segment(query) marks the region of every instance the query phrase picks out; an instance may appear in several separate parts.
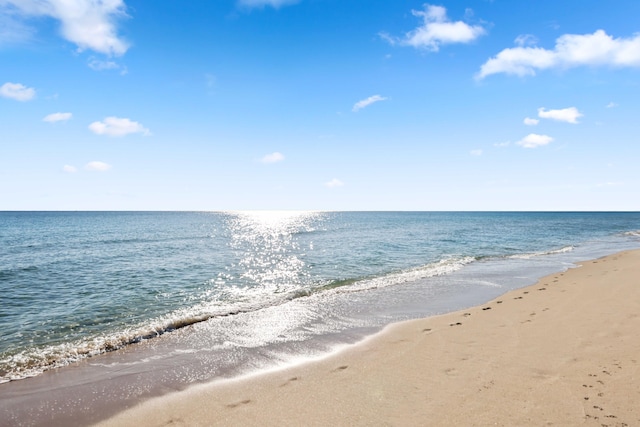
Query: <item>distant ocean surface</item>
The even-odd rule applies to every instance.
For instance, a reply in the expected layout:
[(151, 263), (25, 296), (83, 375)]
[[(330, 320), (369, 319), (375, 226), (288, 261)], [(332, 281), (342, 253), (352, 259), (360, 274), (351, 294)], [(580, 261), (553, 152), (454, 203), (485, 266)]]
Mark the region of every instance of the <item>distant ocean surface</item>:
[[(188, 383), (280, 362), (289, 357), (317, 354), (341, 343), (351, 342), (394, 321), (444, 312), (483, 302), (509, 290), (534, 283), (540, 276), (572, 267), (574, 262), (640, 246), (640, 213), (286, 212), (0, 212), (0, 383), (30, 377), (94, 356), (146, 343), (157, 366), (173, 366), (162, 375)], [(128, 355), (127, 366), (150, 362)]]

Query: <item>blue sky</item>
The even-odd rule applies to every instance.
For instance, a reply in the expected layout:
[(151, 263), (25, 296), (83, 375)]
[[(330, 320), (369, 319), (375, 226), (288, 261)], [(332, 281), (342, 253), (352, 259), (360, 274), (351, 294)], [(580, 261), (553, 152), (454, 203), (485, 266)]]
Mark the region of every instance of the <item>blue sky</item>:
[(640, 2), (628, 0), (566, 2), (550, 1), (476, 0), (436, 2), (356, 0), (237, 0), (197, 1), (155, 0), (0, 0), (0, 210), (214, 210), (259, 209), (377, 210), (640, 210), (639, 136), (640, 32)]

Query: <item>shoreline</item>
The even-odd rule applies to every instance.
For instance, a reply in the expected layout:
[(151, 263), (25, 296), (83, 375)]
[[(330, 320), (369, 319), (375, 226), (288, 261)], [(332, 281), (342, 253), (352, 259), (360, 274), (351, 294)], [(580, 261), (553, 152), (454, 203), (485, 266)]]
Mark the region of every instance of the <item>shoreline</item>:
[(640, 425), (640, 356), (640, 342), (637, 338), (640, 322), (640, 250), (622, 252), (594, 260), (578, 263), (578, 267), (544, 277), (534, 285), (511, 291), (485, 304), (449, 314), (392, 324), (374, 336), (321, 359), (282, 369), (235, 379), (200, 385), (146, 401), (96, 425), (101, 426), (194, 425), (543, 425)]

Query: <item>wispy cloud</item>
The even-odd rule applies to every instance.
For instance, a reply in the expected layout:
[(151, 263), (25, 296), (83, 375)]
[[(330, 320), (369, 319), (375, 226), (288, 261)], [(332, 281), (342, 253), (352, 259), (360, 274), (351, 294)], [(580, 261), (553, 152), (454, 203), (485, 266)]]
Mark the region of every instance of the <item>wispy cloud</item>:
[(7, 98), (13, 99), (19, 101), (27, 101), (32, 99), (35, 97), (36, 93), (35, 89), (27, 87), (19, 83), (13, 83), (7, 82), (0, 87), (0, 96)]
[(344, 186), (344, 183), (340, 180), (336, 178), (333, 179), (325, 183), (324, 185), (329, 188), (335, 188)]
[(75, 173), (77, 172), (77, 168), (73, 166), (69, 165), (64, 165), (62, 169), (64, 172), (69, 173)]
[(481, 149), (475, 149), (470, 151), (470, 155), (475, 156), (481, 156), (483, 154), (483, 150)]
[(93, 57), (88, 60), (87, 64), (90, 68), (96, 71), (119, 70), (121, 75), (124, 75), (128, 73), (127, 67), (116, 62), (112, 60), (103, 60)]
[(533, 133), (528, 135), (521, 140), (515, 143), (525, 148), (535, 148), (546, 145), (552, 142), (553, 138), (547, 135), (533, 134)]
[(104, 162), (98, 161), (92, 161), (88, 163), (87, 163), (84, 168), (89, 171), (101, 172), (105, 172), (111, 169), (113, 167), (112, 166)]
[(286, 158), (282, 154), (278, 152), (275, 152), (264, 156), (260, 161), (265, 164), (270, 164), (280, 162), (284, 160)]
[(101, 60), (93, 57), (89, 59), (88, 64), (89, 67), (94, 70), (99, 71), (114, 69), (118, 69), (119, 65), (113, 61), (109, 61)]
[(290, 5), (295, 4), (299, 2), (299, 0), (238, 0), (238, 5), (243, 7), (254, 8), (258, 8), (268, 6), (270, 6), (274, 8), (278, 8), (282, 6)]
[(126, 118), (111, 117), (107, 117), (102, 121), (97, 121), (90, 124), (89, 129), (96, 134), (118, 137), (138, 133), (147, 136), (151, 134), (149, 130), (139, 123)]
[(537, 119), (526, 117), (523, 121), (524, 124), (530, 126), (534, 126), (538, 124), (539, 122), (539, 120)]
[(0, 5), (0, 13), (10, 17), (14, 21), (16, 26), (25, 26), (30, 17), (47, 17), (52, 18), (60, 22), (61, 26), (60, 30), (62, 37), (76, 45), (79, 51), (90, 50), (108, 55), (121, 55), (125, 53), (129, 46), (117, 33), (117, 21), (126, 16), (126, 7), (123, 0), (75, 0), (71, 1), (55, 0), (1, 0)]
[(552, 110), (545, 110), (545, 108), (538, 108), (538, 116), (542, 118), (565, 122), (573, 124), (578, 124), (577, 119), (583, 116), (575, 107), (570, 107), (568, 108)]
[(519, 35), (514, 41), (515, 44), (519, 46), (533, 46), (537, 44), (538, 43), (538, 39), (534, 36), (530, 34), (522, 34), (524, 35)]
[(404, 35), (404, 37), (393, 37), (386, 33), (381, 33), (380, 36), (391, 44), (396, 44), (409, 46), (426, 49), (436, 53), (442, 45), (458, 43), (470, 43), (487, 32), (483, 27), (476, 25), (470, 25), (462, 21), (450, 21), (446, 14), (446, 7), (424, 4), (424, 10), (412, 10), (413, 15), (422, 19), (422, 25)]
[(618, 104), (614, 102), (611, 102), (606, 105), (606, 108), (613, 108), (618, 107)]
[(569, 68), (583, 66), (640, 67), (640, 33), (628, 38), (614, 38), (602, 30), (598, 30), (592, 34), (579, 35), (573, 34), (567, 34), (557, 38), (555, 47), (551, 50), (533, 46), (520, 46), (503, 50), (483, 64), (476, 78), (482, 79), (490, 75), (499, 73), (512, 74), (520, 76), (535, 75), (537, 70), (542, 70), (556, 68)]
[(33, 38), (34, 30), (26, 24), (15, 18), (14, 14), (7, 10), (1, 1), (0, 4), (0, 46), (18, 44), (26, 42)]
[(62, 121), (66, 121), (72, 118), (72, 113), (66, 112), (68, 113), (63, 113), (59, 112), (57, 113), (49, 114), (42, 119), (46, 122), (53, 123)]
[(355, 103), (352, 109), (353, 112), (356, 112), (374, 103), (382, 101), (389, 99), (388, 98), (380, 96), (381, 95), (374, 95), (362, 100)]

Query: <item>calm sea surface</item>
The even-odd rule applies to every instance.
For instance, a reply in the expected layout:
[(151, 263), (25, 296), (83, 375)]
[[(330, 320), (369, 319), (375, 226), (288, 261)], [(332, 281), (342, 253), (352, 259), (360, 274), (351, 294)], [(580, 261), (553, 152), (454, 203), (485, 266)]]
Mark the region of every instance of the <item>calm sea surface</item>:
[[(190, 383), (268, 366), (292, 358), (325, 352), (341, 344), (354, 341), (393, 321), (448, 311), (483, 302), (509, 290), (530, 284), (542, 275), (572, 267), (574, 262), (640, 246), (640, 213), (269, 212), (0, 212), (0, 383), (30, 377), (104, 353), (129, 354), (127, 360), (110, 360), (112, 364), (142, 365), (151, 359), (176, 367), (163, 371), (167, 381)], [(131, 356), (132, 347), (154, 349), (146, 355)]]

